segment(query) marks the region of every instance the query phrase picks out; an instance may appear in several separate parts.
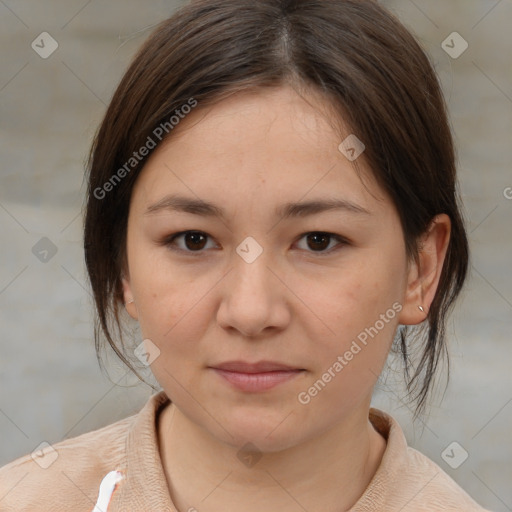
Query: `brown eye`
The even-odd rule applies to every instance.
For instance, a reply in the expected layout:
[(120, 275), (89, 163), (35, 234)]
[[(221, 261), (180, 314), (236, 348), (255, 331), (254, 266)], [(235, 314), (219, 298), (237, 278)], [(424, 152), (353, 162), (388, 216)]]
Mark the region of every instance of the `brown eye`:
[(310, 247), (315, 250), (320, 250), (320, 251), (324, 250), (328, 247), (330, 239), (329, 235), (321, 233), (314, 233), (307, 235), (307, 240)]
[[(306, 238), (306, 248), (304, 248), (307, 252), (326, 253), (326, 254), (338, 249), (338, 246), (342, 246), (348, 244), (348, 241), (342, 237), (331, 233), (321, 232), (312, 232), (303, 234), (300, 240)], [(333, 240), (335, 240), (339, 243), (333, 248), (327, 250)]]
[[(163, 244), (174, 250), (191, 253), (196, 252), (200, 253), (204, 249), (209, 237), (207, 234), (199, 231), (185, 231), (173, 235), (164, 240)], [(181, 238), (184, 242), (178, 245), (175, 241)]]
[(203, 233), (197, 232), (191, 232), (184, 234), (185, 245), (188, 249), (193, 250), (199, 250), (204, 248), (206, 238)]

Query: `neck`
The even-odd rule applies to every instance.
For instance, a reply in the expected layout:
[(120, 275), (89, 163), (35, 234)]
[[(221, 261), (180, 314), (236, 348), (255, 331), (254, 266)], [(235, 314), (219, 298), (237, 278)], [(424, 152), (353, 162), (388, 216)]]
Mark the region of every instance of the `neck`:
[(375, 430), (368, 419), (368, 407), (318, 436), (286, 450), (264, 454), (257, 460), (247, 459), (247, 466), (240, 461), (238, 448), (221, 442), (183, 415), (176, 406), (170, 404), (162, 411), (159, 422), (159, 437), (162, 460), (172, 500), (179, 511), (219, 512), (243, 511), (248, 512), (266, 510), (324, 512), (337, 512), (350, 509), (362, 495), (379, 466), (387, 442)]

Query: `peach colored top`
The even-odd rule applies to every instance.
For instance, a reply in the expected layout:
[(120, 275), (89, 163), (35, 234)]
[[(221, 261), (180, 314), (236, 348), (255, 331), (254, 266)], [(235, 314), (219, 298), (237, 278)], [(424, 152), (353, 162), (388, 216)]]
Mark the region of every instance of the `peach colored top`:
[[(25, 455), (0, 468), (0, 512), (43, 512), (139, 512), (144, 511), (177, 512), (171, 501), (158, 447), (157, 419), (159, 413), (170, 401), (163, 390), (152, 395), (139, 413), (97, 430), (59, 442), (35, 456)], [(408, 447), (403, 433), (397, 422), (387, 414), (372, 408), (370, 412), (370, 421), (387, 440), (387, 445), (381, 464), (366, 490), (349, 512), (385, 512), (389, 511), (418, 512), (447, 511), (486, 512), (436, 464), (413, 448)]]

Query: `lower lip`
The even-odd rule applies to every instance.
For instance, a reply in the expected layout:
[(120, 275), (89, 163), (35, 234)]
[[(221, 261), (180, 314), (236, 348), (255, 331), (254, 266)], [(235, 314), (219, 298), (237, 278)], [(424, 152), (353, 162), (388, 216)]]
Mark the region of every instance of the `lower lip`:
[(226, 380), (235, 387), (243, 391), (254, 392), (264, 391), (275, 387), (280, 384), (288, 381), (300, 374), (304, 370), (282, 371), (276, 371), (260, 373), (241, 373), (214, 368), (215, 372)]

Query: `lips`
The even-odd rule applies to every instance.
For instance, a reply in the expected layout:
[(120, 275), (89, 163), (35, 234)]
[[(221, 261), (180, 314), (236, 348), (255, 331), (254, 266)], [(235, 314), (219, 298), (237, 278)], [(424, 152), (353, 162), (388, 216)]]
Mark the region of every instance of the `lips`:
[(212, 366), (214, 368), (232, 372), (253, 374), (256, 373), (260, 373), (280, 371), (298, 371), (302, 369), (271, 361), (262, 361), (255, 363), (250, 363), (242, 361), (231, 361)]
[(301, 374), (306, 370), (290, 366), (281, 363), (269, 361), (262, 361), (255, 363), (251, 363), (240, 361), (231, 361), (209, 367), (219, 376), (232, 387), (245, 392), (260, 392), (268, 390), (280, 384), (287, 382)]

